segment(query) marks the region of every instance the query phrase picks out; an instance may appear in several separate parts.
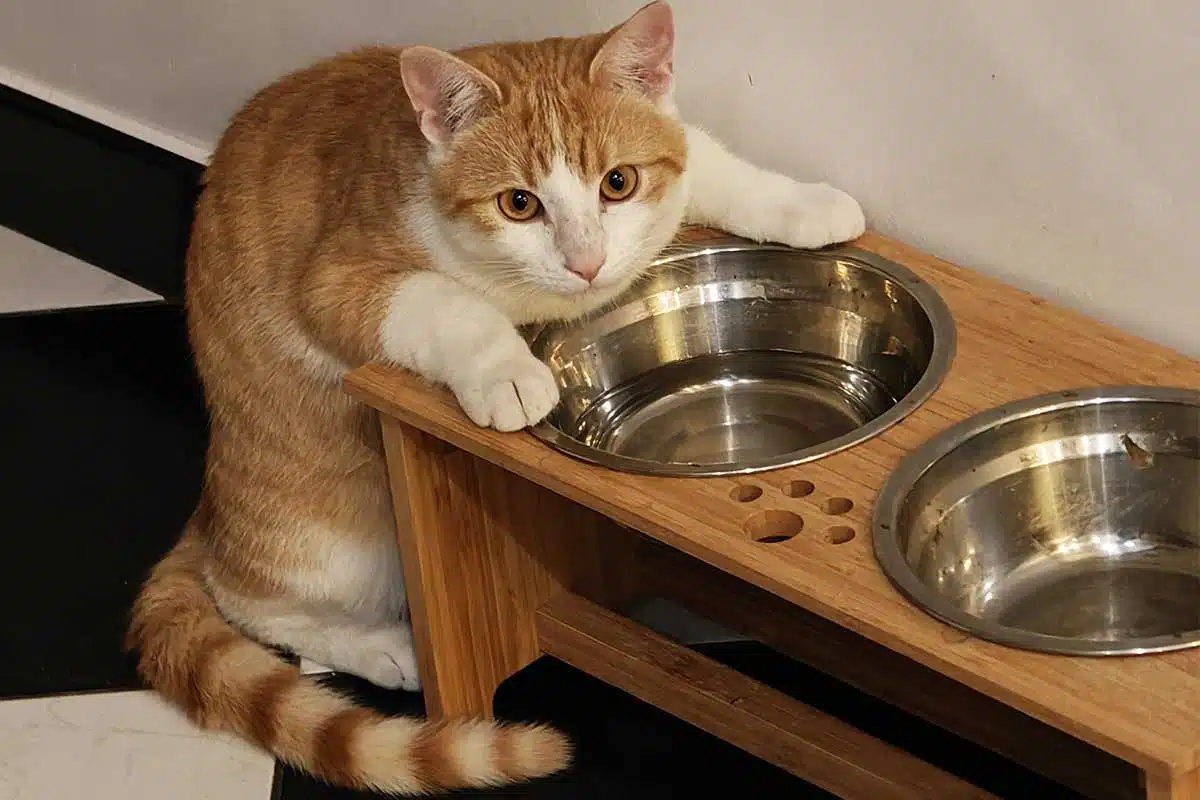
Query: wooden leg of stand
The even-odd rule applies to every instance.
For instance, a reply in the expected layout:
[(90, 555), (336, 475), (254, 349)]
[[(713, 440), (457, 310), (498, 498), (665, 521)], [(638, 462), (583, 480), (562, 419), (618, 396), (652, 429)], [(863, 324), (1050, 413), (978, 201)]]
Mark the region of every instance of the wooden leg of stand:
[(1188, 773), (1168, 777), (1146, 776), (1145, 784), (1147, 800), (1200, 800), (1200, 767)]
[(387, 416), (380, 416), (397, 518), (397, 527), (419, 667), (429, 717), (491, 716), (493, 694), (501, 682), (540, 656), (536, 625), (536, 610), (549, 599), (567, 590), (605, 602), (619, 602), (635, 574), (633, 559), (634, 535), (598, 514)]

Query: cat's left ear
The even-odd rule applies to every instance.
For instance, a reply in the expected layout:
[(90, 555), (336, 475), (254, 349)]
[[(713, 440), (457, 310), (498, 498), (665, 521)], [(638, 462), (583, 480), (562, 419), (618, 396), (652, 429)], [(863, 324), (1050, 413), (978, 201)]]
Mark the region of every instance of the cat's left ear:
[(401, 74), (405, 90), (416, 113), (421, 132), (432, 145), (439, 146), (446, 144), (452, 136), (469, 126), (501, 101), (501, 92), (494, 80), (456, 56), (433, 47), (415, 46), (404, 49), (400, 55)]
[(673, 63), (675, 32), (672, 10), (666, 0), (656, 0), (644, 6), (625, 22), (613, 29), (590, 65), (589, 76), (593, 82), (607, 81), (619, 88), (637, 92), (661, 106), (671, 107), (674, 84)]

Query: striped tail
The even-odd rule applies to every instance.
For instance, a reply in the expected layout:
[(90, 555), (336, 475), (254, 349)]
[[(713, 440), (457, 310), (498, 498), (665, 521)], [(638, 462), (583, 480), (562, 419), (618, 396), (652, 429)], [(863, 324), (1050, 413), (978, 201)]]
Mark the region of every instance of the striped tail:
[(154, 570), (136, 601), (127, 644), (140, 652), (139, 670), (148, 684), (181, 708), (201, 727), (233, 732), (294, 767), (334, 785), (405, 795), (416, 795), (465, 788), (493, 787), (551, 774), (567, 767), (571, 756), (569, 740), (550, 727), (504, 724), (482, 720), (429, 721), (400, 717), (388, 717), (354, 703), (303, 674), (268, 649), (239, 633), (224, 620), (201, 582), (202, 550), (187, 534)]

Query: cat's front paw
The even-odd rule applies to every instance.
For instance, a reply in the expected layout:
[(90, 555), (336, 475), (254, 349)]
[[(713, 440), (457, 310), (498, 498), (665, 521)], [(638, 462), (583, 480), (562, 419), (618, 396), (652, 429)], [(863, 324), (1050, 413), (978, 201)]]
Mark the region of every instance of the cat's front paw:
[(859, 203), (850, 195), (827, 184), (809, 184), (793, 182), (778, 200), (778, 227), (769, 238), (780, 243), (803, 249), (814, 249), (851, 240), (863, 234), (866, 228), (865, 216)]
[(471, 369), (451, 386), (463, 410), (475, 424), (506, 432), (519, 430), (541, 422), (559, 402), (559, 391), (553, 375), (548, 367), (532, 355), (524, 341), (517, 337), (506, 339), (495, 344), (480, 356), (477, 367)]

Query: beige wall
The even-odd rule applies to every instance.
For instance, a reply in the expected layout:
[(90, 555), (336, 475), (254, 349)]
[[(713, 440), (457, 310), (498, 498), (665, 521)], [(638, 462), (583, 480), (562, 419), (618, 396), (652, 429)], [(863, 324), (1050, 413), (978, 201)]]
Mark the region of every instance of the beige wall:
[[(748, 156), (799, 177), (829, 179), (859, 196), (876, 228), (1200, 357), (1200, 151), (1200, 2), (1189, 0), (675, 0), (680, 40), (677, 62), (681, 105), (688, 118), (707, 124)], [(0, 66), (10, 83), (24, 84), (131, 129), (166, 132), (182, 150), (210, 147), (228, 115), (249, 92), (281, 72), (338, 49), (375, 41), (453, 46), (493, 39), (570, 33), (607, 26), (641, 4), (638, 0), (5, 0), (0, 3)]]

